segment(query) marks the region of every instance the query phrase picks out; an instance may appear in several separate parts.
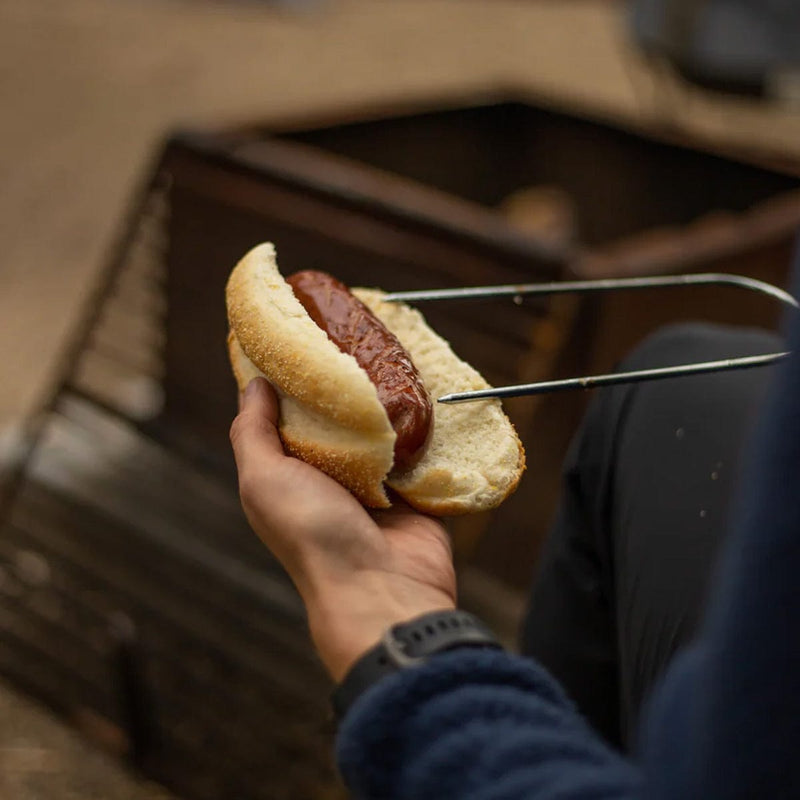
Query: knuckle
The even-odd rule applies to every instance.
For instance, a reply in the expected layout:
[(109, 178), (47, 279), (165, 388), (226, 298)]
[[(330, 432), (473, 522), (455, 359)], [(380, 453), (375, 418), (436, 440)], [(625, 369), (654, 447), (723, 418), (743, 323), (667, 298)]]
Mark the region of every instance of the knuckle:
[(243, 413), (239, 413), (234, 419), (231, 425), (229, 433), (230, 440), (235, 449), (243, 436), (247, 423), (245, 415)]

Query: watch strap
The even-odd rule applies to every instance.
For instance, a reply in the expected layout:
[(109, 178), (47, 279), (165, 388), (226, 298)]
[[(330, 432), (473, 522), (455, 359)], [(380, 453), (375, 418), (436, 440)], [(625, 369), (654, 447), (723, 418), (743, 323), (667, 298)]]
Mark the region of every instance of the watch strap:
[(361, 694), (384, 677), (408, 667), (420, 664), (436, 653), (462, 647), (483, 647), (502, 649), (501, 645), (486, 625), (473, 615), (460, 610), (444, 610), (426, 614), (406, 622), (392, 626), (384, 635), (379, 643), (368, 651), (352, 666), (343, 680), (334, 691), (331, 699), (336, 718), (340, 720)]

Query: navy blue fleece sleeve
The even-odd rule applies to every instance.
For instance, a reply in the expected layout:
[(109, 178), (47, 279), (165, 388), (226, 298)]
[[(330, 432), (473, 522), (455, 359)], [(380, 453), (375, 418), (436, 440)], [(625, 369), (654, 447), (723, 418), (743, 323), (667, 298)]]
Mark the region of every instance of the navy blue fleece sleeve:
[(344, 720), (338, 738), (338, 759), (345, 781), (357, 797), (379, 800), (510, 800), (518, 798), (598, 798), (624, 798), (637, 796), (638, 774), (625, 760), (605, 746), (581, 719), (554, 680), (535, 662), (500, 652), (463, 649), (439, 655), (422, 666), (391, 677), (374, 686), (359, 699)]
[[(794, 355), (776, 374), (754, 442), (735, 519), (708, 615), (696, 646), (673, 665), (654, 700), (644, 732), (644, 760), (653, 787), (652, 798), (800, 798), (800, 541), (800, 356)], [(800, 354), (800, 321), (795, 311), (789, 327), (788, 345), (794, 354)], [(795, 291), (800, 287), (800, 257), (795, 267)]]

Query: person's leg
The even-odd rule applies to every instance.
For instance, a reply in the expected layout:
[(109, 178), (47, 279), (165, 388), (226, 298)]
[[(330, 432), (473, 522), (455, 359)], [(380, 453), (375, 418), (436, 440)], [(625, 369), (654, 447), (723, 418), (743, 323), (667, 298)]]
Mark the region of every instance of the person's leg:
[[(563, 495), (555, 524), (543, 549), (523, 632), (522, 651), (540, 660), (561, 680), (589, 721), (614, 744), (629, 742), (643, 698), (674, 652), (691, 635), (699, 617), (714, 556), (725, 531), (728, 500), (734, 490), (740, 451), (771, 370), (754, 369), (631, 385), (599, 390), (567, 458)], [(684, 325), (666, 329), (649, 338), (619, 366), (624, 370), (766, 352), (779, 348), (778, 337), (763, 332), (703, 325)]]

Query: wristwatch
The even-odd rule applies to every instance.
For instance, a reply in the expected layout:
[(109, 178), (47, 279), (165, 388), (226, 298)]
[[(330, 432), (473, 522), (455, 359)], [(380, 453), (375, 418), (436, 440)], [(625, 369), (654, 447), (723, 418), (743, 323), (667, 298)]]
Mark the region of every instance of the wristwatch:
[(424, 663), (430, 656), (443, 651), (464, 647), (503, 649), (501, 645), (491, 632), (478, 618), (464, 611), (445, 610), (429, 613), (389, 628), (377, 645), (365, 653), (352, 667), (333, 693), (331, 700), (335, 716), (340, 720), (361, 694), (384, 677), (406, 668)]

